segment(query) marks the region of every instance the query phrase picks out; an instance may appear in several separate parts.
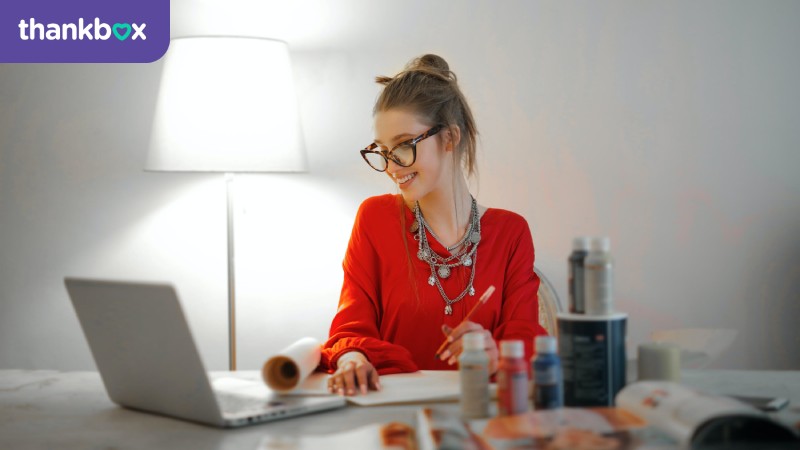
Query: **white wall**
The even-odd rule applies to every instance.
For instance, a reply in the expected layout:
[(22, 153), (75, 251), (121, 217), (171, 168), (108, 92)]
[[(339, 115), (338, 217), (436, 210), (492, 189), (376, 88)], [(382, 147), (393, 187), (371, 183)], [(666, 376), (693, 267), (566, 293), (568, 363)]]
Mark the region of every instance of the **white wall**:
[[(573, 235), (609, 234), (617, 264), (616, 292), (618, 308), (631, 314), (630, 344), (641, 342), (654, 330), (691, 327), (737, 329), (735, 346), (712, 364), (717, 367), (800, 368), (800, 333), (792, 320), (800, 315), (800, 183), (798, 57), (800, 2), (693, 2), (429, 2), (304, 1), (291, 3), (172, 1), (172, 36), (207, 33), (255, 34), (283, 38), (290, 44), (311, 170), (305, 175), (250, 175), (237, 179), (237, 231), (240, 368), (257, 368), (265, 356), (304, 334), (324, 338), (338, 299), (343, 255), (356, 207), (367, 196), (396, 190), (389, 181), (367, 168), (355, 152), (372, 139), (370, 110), (378, 88), (371, 80), (376, 74), (393, 74), (411, 57), (434, 51), (448, 59), (474, 109), (481, 135), (480, 178), (475, 192), (481, 204), (515, 210), (529, 219), (537, 251), (537, 262), (566, 298), (566, 260)], [(91, 369), (94, 365), (62, 284), (65, 275), (175, 282), (209, 370), (227, 366), (224, 183), (221, 176), (142, 172), (162, 63), (143, 65), (0, 65), (0, 368)]]

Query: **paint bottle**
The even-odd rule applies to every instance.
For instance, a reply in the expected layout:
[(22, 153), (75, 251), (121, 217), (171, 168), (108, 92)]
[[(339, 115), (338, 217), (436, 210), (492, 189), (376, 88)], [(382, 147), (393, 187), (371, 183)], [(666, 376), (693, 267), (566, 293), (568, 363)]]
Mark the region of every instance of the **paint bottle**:
[(503, 416), (520, 414), (528, 411), (528, 384), (527, 365), (524, 359), (524, 343), (519, 340), (505, 340), (500, 342), (500, 357), (496, 379), (497, 383), (498, 407), (498, 415)]
[(581, 236), (573, 239), (573, 250), (568, 259), (568, 286), (569, 312), (576, 314), (582, 314), (585, 312), (584, 281), (584, 262), (590, 248), (590, 237)]
[(535, 342), (536, 354), (532, 361), (533, 381), (533, 399), (534, 409), (538, 410), (545, 409), (553, 409), (563, 407), (563, 391), (562, 368), (560, 359), (557, 353), (557, 342), (555, 337), (547, 336), (537, 336)]
[(610, 239), (606, 237), (598, 237), (591, 240), (591, 248), (584, 262), (584, 271), (585, 315), (604, 316), (614, 313), (613, 294), (613, 261), (610, 254)]
[(459, 358), (461, 396), (460, 403), (462, 417), (466, 419), (477, 419), (489, 417), (490, 396), (489, 387), (489, 357), (484, 347), (484, 335), (479, 332), (469, 332), (462, 337), (464, 349)]

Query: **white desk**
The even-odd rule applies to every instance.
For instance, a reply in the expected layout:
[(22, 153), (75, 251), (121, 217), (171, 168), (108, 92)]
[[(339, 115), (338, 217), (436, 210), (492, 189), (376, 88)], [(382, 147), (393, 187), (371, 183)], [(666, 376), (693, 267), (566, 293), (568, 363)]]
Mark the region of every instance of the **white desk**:
[[(199, 449), (255, 449), (265, 435), (283, 436), (318, 435), (342, 431), (368, 424), (398, 421), (414, 425), (414, 414), (418, 407), (413, 405), (366, 407), (353, 407), (233, 430), (224, 430), (119, 408), (108, 399), (98, 374), (94, 372), (72, 372), (0, 370), (0, 449), (113, 449), (117, 450), (150, 448)], [(778, 415), (783, 420), (793, 423), (800, 421), (800, 371), (741, 371), (693, 370), (684, 372), (684, 383), (709, 392), (757, 395), (788, 396), (793, 402)], [(448, 403), (442, 407), (457, 409), (457, 403)]]

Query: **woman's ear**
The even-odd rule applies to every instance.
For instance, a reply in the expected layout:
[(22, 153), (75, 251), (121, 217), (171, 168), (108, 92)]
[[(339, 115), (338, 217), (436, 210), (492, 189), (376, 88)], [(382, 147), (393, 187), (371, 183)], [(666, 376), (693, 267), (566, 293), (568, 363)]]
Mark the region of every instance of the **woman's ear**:
[(458, 147), (461, 137), (460, 129), (457, 125), (453, 125), (446, 130), (445, 135), (445, 147), (448, 152)]

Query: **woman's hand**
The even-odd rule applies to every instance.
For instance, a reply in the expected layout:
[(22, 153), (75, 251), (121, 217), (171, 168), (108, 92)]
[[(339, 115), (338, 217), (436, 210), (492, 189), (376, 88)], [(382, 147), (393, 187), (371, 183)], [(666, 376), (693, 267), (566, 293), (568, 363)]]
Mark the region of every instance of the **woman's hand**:
[(333, 375), (328, 379), (328, 388), (329, 392), (341, 395), (356, 395), (359, 391), (363, 395), (367, 394), (368, 390), (380, 390), (379, 376), (376, 370), (363, 353), (356, 351), (351, 351), (340, 356), (337, 361), (337, 368)]
[(463, 350), (463, 335), (469, 332), (481, 332), (484, 336), (484, 347), (489, 357), (489, 374), (493, 375), (497, 370), (499, 354), (496, 342), (490, 332), (477, 323), (468, 321), (451, 330), (447, 325), (443, 325), (442, 330), (447, 335), (450, 342), (449, 346), (440, 354), (439, 358), (451, 365), (455, 364)]

